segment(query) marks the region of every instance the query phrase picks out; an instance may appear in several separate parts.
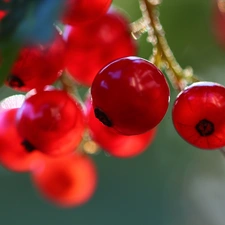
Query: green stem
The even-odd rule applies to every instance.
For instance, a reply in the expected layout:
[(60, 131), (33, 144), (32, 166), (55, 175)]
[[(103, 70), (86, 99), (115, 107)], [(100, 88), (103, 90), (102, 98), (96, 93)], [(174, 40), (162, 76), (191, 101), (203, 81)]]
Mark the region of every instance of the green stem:
[[(140, 0), (140, 8), (142, 12), (143, 18), (147, 23), (146, 29), (148, 32), (148, 40), (153, 46), (153, 53), (151, 57), (150, 61), (157, 66), (160, 70), (165, 70), (167, 75), (174, 88), (180, 91), (184, 89), (187, 85), (200, 80), (194, 76), (191, 66), (184, 69), (180, 66), (173, 54), (172, 50), (170, 48), (166, 39), (164, 30), (161, 24), (159, 19), (159, 15), (157, 7), (160, 2), (156, 0), (155, 1), (145, 0)], [(140, 25), (140, 30), (143, 30), (143, 22), (141, 27)], [(137, 29), (136, 32), (137, 34)]]

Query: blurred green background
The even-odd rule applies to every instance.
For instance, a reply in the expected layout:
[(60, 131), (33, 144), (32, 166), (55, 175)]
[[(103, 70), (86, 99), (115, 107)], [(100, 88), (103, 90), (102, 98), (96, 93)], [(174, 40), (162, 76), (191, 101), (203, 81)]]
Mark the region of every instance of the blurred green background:
[[(32, 186), (28, 174), (15, 174), (0, 167), (0, 224), (7, 225), (39, 225), (43, 224), (78, 225), (187, 225), (225, 225), (225, 159), (219, 151), (204, 151), (194, 148), (183, 141), (174, 130), (171, 119), (171, 110), (169, 110), (163, 121), (159, 126), (157, 138), (146, 152), (136, 158), (124, 160), (113, 158), (103, 153), (93, 156), (98, 169), (99, 181), (97, 190), (93, 198), (85, 205), (77, 208), (67, 209), (58, 208), (42, 199)], [(215, 81), (225, 84), (225, 50), (217, 44), (213, 34), (212, 21), (212, 0), (164, 0), (160, 8), (160, 18), (165, 30), (168, 41), (177, 59), (183, 67), (191, 65), (196, 73), (201, 79)], [(138, 19), (140, 15), (138, 0), (114, 0), (113, 3), (126, 11), (132, 21)], [(146, 34), (139, 41), (140, 46), (139, 55), (145, 58), (149, 57), (151, 53), (151, 47), (146, 41)], [(0, 95), (1, 99), (13, 93), (10, 89), (0, 87)], [(171, 90), (171, 106), (177, 93)]]

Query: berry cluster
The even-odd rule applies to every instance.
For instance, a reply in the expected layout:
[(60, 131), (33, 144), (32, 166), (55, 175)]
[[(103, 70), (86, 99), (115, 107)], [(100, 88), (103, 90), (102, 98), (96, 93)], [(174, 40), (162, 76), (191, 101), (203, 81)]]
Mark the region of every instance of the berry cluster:
[[(156, 134), (157, 126), (162, 120), (168, 109), (170, 98), (170, 92), (167, 80), (160, 70), (164, 68), (168, 78), (176, 89), (180, 91), (174, 103), (172, 115), (174, 125), (178, 133), (189, 143), (199, 148), (206, 149), (217, 149), (225, 146), (225, 120), (223, 116), (225, 112), (225, 87), (219, 84), (211, 82), (199, 82), (190, 69), (182, 69), (176, 61), (167, 43), (159, 21), (156, 5), (146, 0), (141, 1), (143, 18), (130, 25), (125, 15), (112, 6), (112, 0), (66, 0), (64, 9), (58, 22), (63, 29), (56, 28), (54, 38), (48, 43), (40, 43), (22, 46), (16, 59), (5, 81), (6, 85), (18, 91), (27, 92), (23, 95), (14, 95), (3, 100), (0, 104), (0, 163), (10, 170), (18, 172), (30, 172), (32, 181), (42, 195), (57, 205), (65, 207), (72, 207), (85, 203), (94, 193), (97, 181), (97, 174), (95, 166), (88, 153), (96, 153), (99, 147), (114, 157), (127, 158), (136, 156), (144, 151), (152, 142)], [(137, 56), (137, 45), (134, 38), (145, 31), (149, 31), (149, 39), (153, 46), (153, 53), (151, 61)], [(89, 88), (83, 102), (78, 95), (77, 89), (79, 85)], [(1, 17), (5, 16), (3, 11)]]

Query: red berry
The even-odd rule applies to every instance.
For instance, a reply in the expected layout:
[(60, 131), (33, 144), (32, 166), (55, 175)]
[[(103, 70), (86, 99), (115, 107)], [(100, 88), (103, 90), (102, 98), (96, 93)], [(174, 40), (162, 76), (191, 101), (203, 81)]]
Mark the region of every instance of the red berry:
[[(0, 10), (0, 20), (1, 20), (11, 11), (8, 10)], [(10, 3), (11, 0), (2, 0), (4, 4), (5, 3)], [(9, 7), (10, 9), (10, 6)]]
[(125, 158), (137, 156), (146, 150), (153, 140), (155, 136), (156, 131), (156, 127), (151, 130), (143, 134), (137, 135), (127, 136), (119, 134), (113, 129), (109, 127), (105, 126), (96, 118), (91, 104), (90, 99), (89, 98), (86, 102), (87, 112), (86, 112), (88, 128), (90, 134), (93, 140), (99, 145), (108, 153), (113, 156), (121, 158)]
[(213, 3), (213, 29), (216, 37), (220, 44), (224, 47), (225, 47), (225, 2), (223, 1), (218, 0), (214, 0)]
[(30, 152), (30, 150), (24, 141), (19, 135), (16, 128), (16, 122), (15, 117), (18, 109), (9, 109), (0, 112), (0, 163), (5, 167), (10, 170), (17, 172), (23, 172), (28, 171), (35, 168), (41, 164), (45, 157), (42, 153), (36, 150)]
[(37, 149), (45, 153), (52, 155), (59, 155), (68, 153), (72, 151), (77, 147), (80, 142), (82, 138), (84, 127), (83, 112), (82, 114), (81, 108), (77, 102), (64, 91), (60, 90), (52, 90), (48, 91), (39, 92), (35, 95), (33, 95), (27, 99), (25, 101), (22, 106), (18, 111), (17, 116), (17, 127), (20, 134), (25, 140)]
[(91, 88), (91, 93), (93, 100), (94, 111), (97, 118), (103, 123), (109, 127), (112, 127), (120, 133), (126, 135), (134, 135), (146, 132), (155, 127), (163, 118), (168, 108), (169, 100), (169, 88), (166, 80), (163, 74), (152, 64), (147, 60), (137, 57), (126, 57), (114, 61), (101, 70), (96, 76)]
[(56, 81), (56, 80), (61, 74), (64, 67), (64, 62), (63, 57), (64, 59), (65, 44), (61, 36), (57, 32), (57, 34), (53, 42), (45, 45), (39, 45), (27, 47), (24, 47), (20, 50), (18, 58), (15, 62), (11, 70), (11, 74), (7, 76), (6, 84), (12, 88), (22, 91), (28, 91), (34, 88), (42, 90), (46, 85), (51, 84)]
[(81, 23), (91, 22), (97, 19), (106, 13), (112, 1), (113, 0), (66, 0), (65, 5), (66, 8), (62, 19), (65, 24), (74, 25)]
[(0, 20), (2, 20), (8, 13), (8, 11), (2, 10), (0, 10)]
[(89, 25), (80, 27), (68, 27), (65, 29), (64, 36), (66, 40), (66, 48), (65, 61), (66, 67), (69, 73), (80, 83), (87, 86), (90, 86), (94, 78), (99, 70), (104, 66), (110, 62), (118, 58), (126, 56), (135, 55), (136, 53), (136, 44), (131, 36), (130, 31), (129, 24), (127, 20), (124, 15), (113, 9), (108, 11), (101, 19)]
[(211, 82), (198, 82), (193, 84), (188, 87), (178, 95), (173, 107), (173, 111), (172, 114), (174, 126), (181, 137), (191, 144), (199, 148), (206, 149), (216, 149), (225, 146), (225, 104), (225, 87), (219, 84)]
[(65, 207), (73, 207), (78, 206), (87, 202), (92, 196), (96, 188), (97, 179), (97, 175), (95, 166), (92, 160), (86, 156), (77, 154), (71, 156), (56, 158), (47, 160), (43, 167), (33, 171), (31, 175), (35, 186), (42, 195), (52, 202), (60, 206)]

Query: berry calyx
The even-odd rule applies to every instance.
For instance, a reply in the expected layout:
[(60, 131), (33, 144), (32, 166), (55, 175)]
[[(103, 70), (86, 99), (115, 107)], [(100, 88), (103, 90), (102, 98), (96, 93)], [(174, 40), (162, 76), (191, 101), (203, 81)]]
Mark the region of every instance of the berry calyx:
[(214, 130), (214, 124), (210, 121), (206, 119), (202, 119), (196, 126), (197, 127), (195, 127), (198, 132), (201, 136), (208, 136), (212, 134), (213, 134)]
[(224, 116), (225, 112), (225, 87), (219, 84), (211, 82), (198, 82), (189, 86), (185, 89), (178, 95), (174, 104), (172, 113), (173, 121), (175, 127), (177, 131), (186, 141), (195, 146), (199, 148), (206, 149), (217, 149), (225, 146), (225, 141), (224, 137), (225, 133), (225, 120)]
[(91, 90), (94, 111), (97, 118), (104, 124), (115, 129), (115, 130), (124, 135), (134, 135), (141, 134), (155, 127), (163, 118), (168, 108), (169, 100), (169, 88), (163, 73), (147, 60), (137, 57), (125, 57), (114, 61), (109, 64), (100, 71), (95, 78), (92, 85)]
[(10, 87), (15, 89), (23, 87), (25, 85), (23, 81), (17, 76), (11, 74), (11, 76), (10, 74), (7, 78), (7, 82), (6, 80), (7, 83)]

